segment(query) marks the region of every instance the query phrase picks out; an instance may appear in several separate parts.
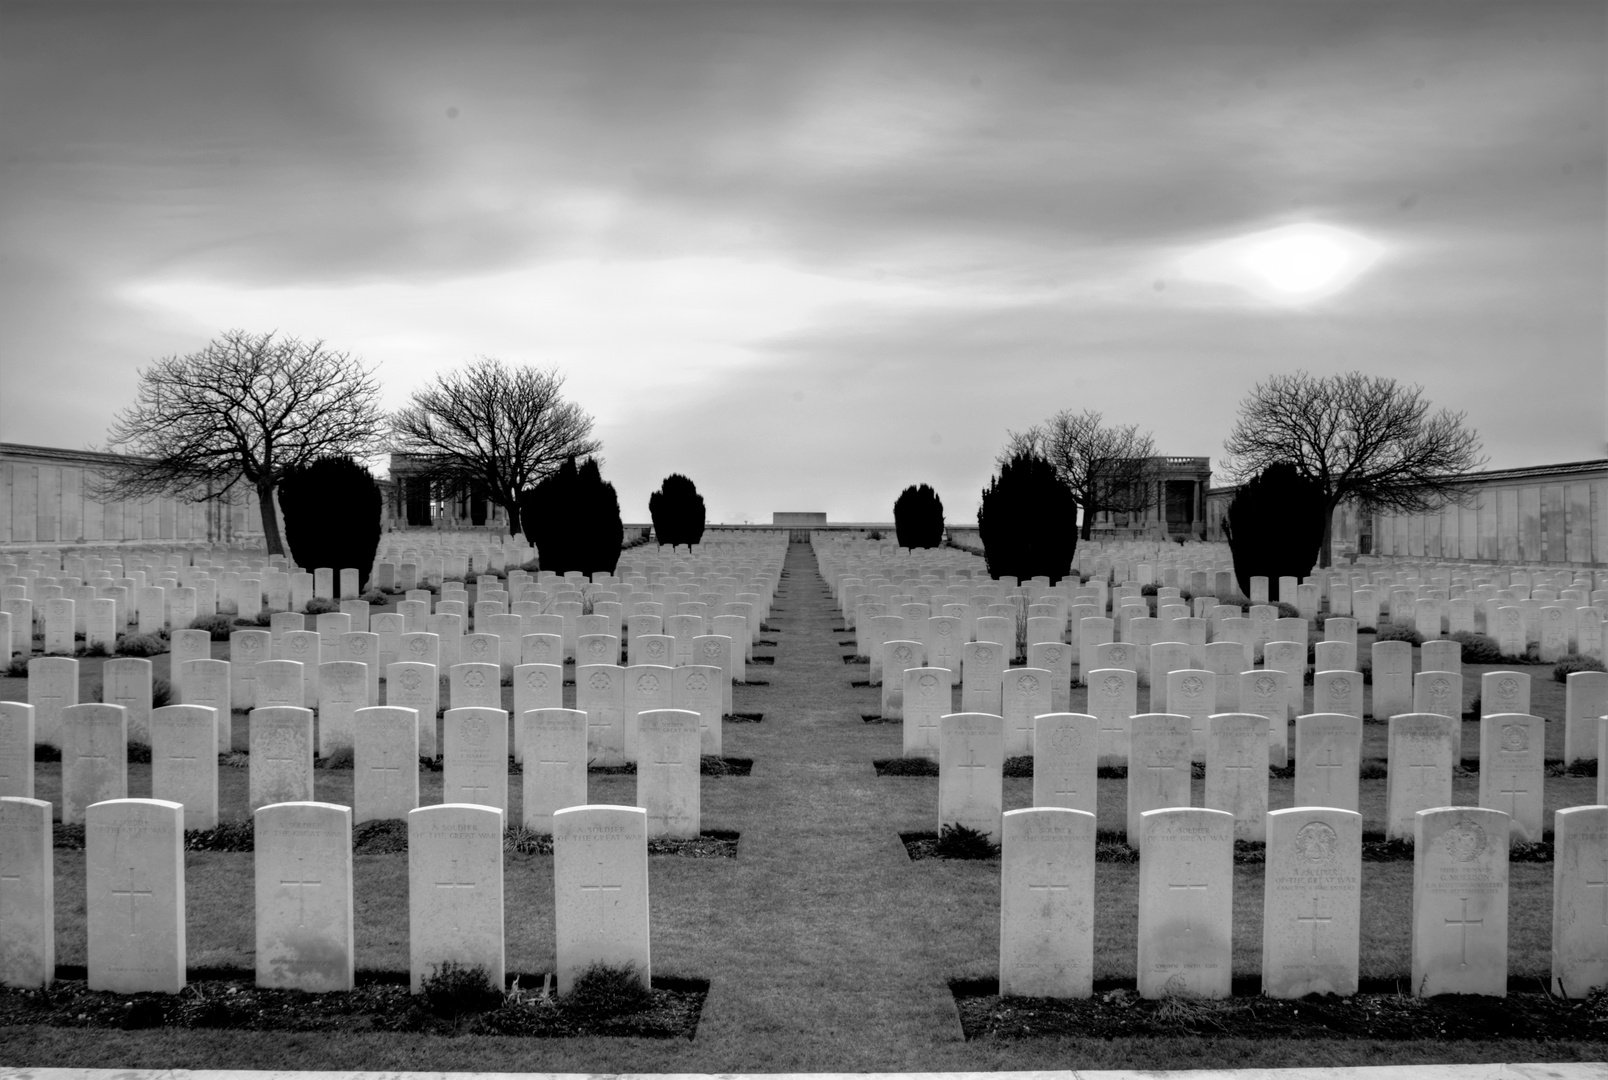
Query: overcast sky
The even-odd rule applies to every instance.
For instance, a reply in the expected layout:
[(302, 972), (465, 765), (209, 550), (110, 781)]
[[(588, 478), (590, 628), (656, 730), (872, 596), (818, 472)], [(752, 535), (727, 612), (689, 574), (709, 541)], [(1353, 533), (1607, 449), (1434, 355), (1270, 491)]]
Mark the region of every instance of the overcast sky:
[(1239, 404), (1255, 383), (1281, 370), (1363, 371), (1423, 384), (1432, 402), (1468, 413), (1494, 468), (1603, 457), (1608, 430), (1605, 348), (1605, 18), (1601, 2), (1129, 2), (685, 3), (6, 3), (0, 13), (0, 441), (94, 447), (152, 359), (192, 351), (229, 327), (321, 339), (378, 366), (392, 408), (431, 375), (482, 354), (564, 372), (567, 394), (592, 414), (627, 521), (647, 521), (647, 496), (670, 471), (694, 479), (714, 521), (769, 521), (772, 510), (826, 510), (833, 520), (889, 520), (896, 494), (919, 481), (938, 488), (950, 521), (971, 520), (1005, 435), (1069, 407), (1152, 430), (1159, 453), (1220, 457)]

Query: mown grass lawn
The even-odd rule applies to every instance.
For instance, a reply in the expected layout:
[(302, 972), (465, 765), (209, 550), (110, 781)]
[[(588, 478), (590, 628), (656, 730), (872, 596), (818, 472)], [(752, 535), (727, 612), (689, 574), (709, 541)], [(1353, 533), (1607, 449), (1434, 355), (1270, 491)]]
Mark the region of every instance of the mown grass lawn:
[[(911, 861), (898, 833), (936, 830), (936, 779), (876, 776), (871, 761), (900, 754), (899, 725), (866, 724), (878, 691), (850, 686), (866, 669), (842, 663), (841, 624), (807, 546), (794, 545), (772, 618), (775, 666), (749, 670), (768, 684), (737, 688), (735, 710), (765, 714), (762, 722), (727, 726), (725, 754), (755, 760), (748, 777), (705, 777), (702, 788), (704, 827), (741, 832), (737, 859), (650, 859), (652, 951), (655, 972), (710, 981), (694, 1040), (594, 1038), (534, 1039), (377, 1034), (331, 1036), (210, 1030), (0, 1029), (0, 1061), (34, 1066), (636, 1072), (1003, 1070), (1132, 1067), (1158, 1068), (1599, 1059), (1608, 1055), (1602, 1041), (1308, 1039), (1214, 1037), (964, 1039), (949, 981), (997, 973), (999, 862)], [(252, 863), (250, 854), (195, 852), (186, 856), (189, 957), (193, 975), (252, 967)], [(406, 855), (360, 855), (356, 864), (358, 970), (396, 972), (407, 968)], [(1362, 976), (1407, 987), (1411, 863), (1364, 863)], [(506, 857), (507, 957), (510, 974), (550, 971), (553, 955), (551, 857), (513, 854)], [(1510, 970), (1515, 986), (1538, 988), (1550, 972), (1551, 865), (1512, 866)], [(1096, 977), (1108, 986), (1133, 979), (1138, 866), (1103, 862), (1097, 867)], [(83, 853), (57, 851), (58, 960), (65, 966), (85, 963)], [(1235, 976), (1253, 981), (1260, 967), (1262, 867), (1245, 864), (1234, 872)], [(1594, 779), (1548, 778), (1547, 810), (1594, 800)], [(1100, 782), (1100, 827), (1122, 829), (1123, 781)], [(592, 801), (632, 803), (632, 776), (592, 776)], [(223, 817), (245, 817), (245, 771), (224, 768)], [(1363, 780), (1365, 829), (1382, 830), (1385, 781)], [(319, 771), (318, 798), (348, 802), (350, 772)], [(1006, 780), (1006, 808), (1031, 805), (1031, 780)], [(42, 763), (38, 775), (39, 798), (56, 798), (60, 771)], [(1383, 725), (1368, 725), (1364, 756), (1383, 757)], [(131, 766), (131, 796), (149, 793), (149, 767)], [(1272, 805), (1289, 806), (1290, 781), (1273, 781)], [(424, 801), (439, 801), (439, 774), (425, 773)], [(0, 696), (27, 698), (24, 682), (0, 681)], [(1477, 781), (1460, 778), (1457, 799), (1475, 801)], [(1561, 723), (1548, 731), (1549, 757), (1561, 754)], [(1553, 711), (1537, 693), (1537, 711), (1561, 718), (1561, 685)], [(512, 819), (518, 820), (518, 777), (511, 777)], [(1530, 668), (1537, 692), (1551, 669)]]

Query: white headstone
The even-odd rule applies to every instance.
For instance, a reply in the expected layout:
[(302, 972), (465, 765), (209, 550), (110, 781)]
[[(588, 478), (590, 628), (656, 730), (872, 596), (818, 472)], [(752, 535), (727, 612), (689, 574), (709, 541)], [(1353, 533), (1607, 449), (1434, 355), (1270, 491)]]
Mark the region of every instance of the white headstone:
[(355, 976), (352, 829), (354, 822), (351, 807), (309, 801), (271, 804), (254, 812), (256, 924), (256, 985), (318, 993), (353, 989)]
[(127, 713), (122, 706), (98, 703), (87, 703), (67, 707), (62, 712), (61, 779), (61, 815), (64, 825), (84, 822), (86, 808), (94, 803), (127, 798)]
[(1359, 975), (1362, 815), (1322, 804), (1296, 807), (1268, 812), (1263, 917), (1262, 990), (1268, 997), (1300, 998), (1313, 993), (1349, 996), (1357, 992)]
[(0, 797), (30, 799), (34, 798), (34, 706), (20, 702), (0, 701)]
[(507, 808), (509, 720), (507, 712), (500, 709), (468, 707), (449, 709), (443, 716), (443, 799), (448, 802), (493, 807), (504, 812)]
[(1138, 714), (1130, 722), (1130, 748), (1126, 796), (1126, 833), (1128, 845), (1139, 848), (1143, 840), (1141, 827), (1143, 814), (1154, 809), (1189, 806), (1191, 801), (1193, 732), (1190, 717), (1170, 714)]
[(151, 790), (153, 798), (183, 804), (186, 828), (194, 830), (212, 829), (218, 825), (219, 781), (217, 751), (217, 710), (210, 707), (194, 705), (172, 705), (152, 710), (149, 730), (151, 753)]
[(483, 967), (493, 987), (505, 986), (502, 809), (480, 804), (445, 803), (417, 808), (409, 812), (409, 944), (412, 993), (421, 993), (423, 980), (449, 961), (471, 968)]
[(313, 771), (314, 749), (312, 711), (304, 708), (278, 707), (252, 711), (249, 726), (249, 803), (251, 811), (276, 802), (304, 802), (313, 800)]
[(625, 736), (624, 705), (625, 669), (610, 665), (580, 666), (576, 671), (576, 707), (588, 715), (588, 756), (595, 764), (610, 766), (626, 763), (624, 741)]
[(1002, 808), (1003, 718), (997, 715), (976, 713), (957, 713), (940, 718), (939, 755), (938, 828), (958, 824), (989, 836), (992, 842), (998, 843)]
[(1002, 675), (1001, 684), (1006, 758), (1033, 754), (1033, 735), (1035, 717), (1051, 712), (1050, 691), (1051, 673), (1046, 669), (1008, 668)]
[(1234, 839), (1256, 842), (1265, 841), (1265, 817), (1268, 805), (1269, 779), (1267, 760), (1267, 718), (1256, 714), (1232, 713), (1214, 715), (1209, 718), (1206, 744), (1204, 801), (1206, 806), (1234, 814)]
[(61, 726), (63, 709), (79, 704), (79, 661), (68, 657), (36, 657), (28, 661), (28, 700), (34, 709), (35, 739), (40, 744), (61, 748)]
[[(0, 887), (5, 893), (5, 903), (0, 909), (0, 985), (34, 989), (50, 987), (55, 977), (54, 861), (51, 802), (7, 794), (0, 797)], [(0, 711), (0, 725), (5, 722)]]
[(1415, 996), (1425, 997), (1448, 993), (1479, 994), (1504, 998), (1507, 992), (1508, 818), (1502, 811), (1441, 805), (1414, 814), (1414, 883), (1412, 921), (1412, 985)]
[(1498, 713), (1530, 713), (1530, 677), (1527, 673), (1511, 671), (1489, 671), (1481, 676), (1480, 711), (1482, 717)]
[(719, 757), (723, 752), (723, 723), (722, 682), (725, 673), (719, 665), (693, 664), (672, 669), (672, 705), (674, 709), (691, 711), (699, 715), (700, 754)]
[(522, 768), (523, 826), (532, 832), (550, 834), (554, 832), (554, 813), (561, 808), (585, 804), (587, 795), (587, 715), (584, 711), (559, 708), (537, 708), (519, 714), (525, 757)]
[(1419, 810), (1450, 805), (1452, 795), (1452, 756), (1454, 719), (1438, 715), (1405, 713), (1391, 716), (1388, 727), (1386, 821), (1387, 839), (1412, 836), (1414, 816)]
[(354, 718), (353, 810), (355, 825), (372, 820), (400, 820), (419, 805), (419, 716), (412, 708), (387, 706), (358, 709)]
[(255, 670), (256, 664), (272, 658), (272, 636), (267, 630), (236, 630), (231, 634), (230, 648), (232, 708), (248, 710), (255, 708), (256, 699)]
[(181, 804), (153, 799), (114, 799), (87, 807), (85, 841), (88, 989), (127, 993), (149, 992), (178, 993), (186, 984), (185, 880), (183, 846), (184, 814)]
[(1129, 669), (1096, 669), (1086, 673), (1088, 713), (1096, 717), (1099, 731), (1098, 765), (1127, 765), (1129, 760), (1129, 722), (1137, 712), (1137, 675)]
[(1354, 811), (1359, 809), (1359, 772), (1363, 722), (1359, 717), (1333, 714), (1308, 714), (1295, 719), (1295, 757), (1294, 802), (1297, 807), (1322, 806)]
[(1223, 811), (1197, 808), (1171, 808), (1146, 811), (1141, 820), (1143, 858), (1140, 863), (1137, 976), (1140, 996), (1153, 999), (1167, 997), (1223, 998), (1230, 994), (1232, 969), (1233, 816)]
[(231, 752), (233, 735), (231, 682), (232, 665), (229, 661), (202, 659), (189, 661), (184, 664), (182, 703), (212, 708), (217, 713), (217, 753)]
[(557, 990), (561, 995), (569, 992), (580, 975), (596, 964), (635, 969), (645, 989), (651, 984), (647, 855), (647, 812), (641, 808), (603, 805), (581, 805), (558, 809), (553, 815), (554, 856), (553, 860)]
[(1405, 641), (1376, 641), (1372, 647), (1372, 698), (1371, 715), (1377, 720), (1384, 720), (1392, 716), (1411, 711), (1413, 686), (1412, 645)]
[(1073, 809), (1038, 807), (1005, 812), (1002, 817), (1001, 899), (999, 992), (1003, 995), (1062, 998), (1087, 998), (1093, 989), (1096, 822), (1093, 813)]
[(1034, 749), (1033, 805), (1039, 807), (1063, 808), (1095, 813), (1097, 801), (1097, 767), (1100, 730), (1098, 718), (1088, 714), (1051, 713), (1038, 715), (1035, 720)]
[(388, 667), (386, 678), (386, 705), (414, 710), (417, 716), (419, 753), (421, 757), (433, 760), (438, 756), (437, 717), (439, 710), (439, 681), (436, 666), (422, 663), (400, 662)]
[(1608, 984), (1608, 805), (1561, 808), (1555, 812), (1553, 869), (1552, 992), (1561, 997), (1581, 999), (1591, 990)]
[(641, 711), (638, 719), (637, 756), (637, 804), (647, 811), (648, 837), (697, 838), (701, 826), (700, 775), (698, 713), (679, 709), (650, 709)]
[(1545, 736), (1545, 722), (1542, 717), (1523, 714), (1491, 714), (1480, 720), (1480, 755), (1479, 806), (1505, 812), (1510, 818), (1509, 836), (1513, 843), (1536, 842), (1542, 840)]

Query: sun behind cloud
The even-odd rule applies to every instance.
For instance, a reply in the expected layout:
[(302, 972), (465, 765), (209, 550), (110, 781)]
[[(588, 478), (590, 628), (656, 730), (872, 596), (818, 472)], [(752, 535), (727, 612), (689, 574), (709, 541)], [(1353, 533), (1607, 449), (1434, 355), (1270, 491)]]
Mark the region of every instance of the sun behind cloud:
[(1386, 253), (1384, 244), (1352, 231), (1320, 223), (1299, 223), (1239, 236), (1191, 252), (1180, 261), (1179, 272), (1188, 279), (1237, 286), (1264, 300), (1284, 304), (1303, 304), (1336, 295), (1357, 282)]

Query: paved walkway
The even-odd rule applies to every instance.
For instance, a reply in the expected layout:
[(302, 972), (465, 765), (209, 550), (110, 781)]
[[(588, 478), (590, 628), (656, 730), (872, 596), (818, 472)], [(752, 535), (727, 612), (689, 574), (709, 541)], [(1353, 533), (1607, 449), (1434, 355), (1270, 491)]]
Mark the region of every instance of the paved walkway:
[(1186, 1071), (1089, 1070), (1046, 1072), (920, 1073), (633, 1074), (421, 1072), (294, 1072), (272, 1071), (65, 1069), (51, 1068), (0, 1068), (0, 1080), (516, 1080), (760, 1080), (1005, 1080), (1164, 1080), (1168, 1078), (1195, 1080), (1603, 1080), (1608, 1077), (1608, 1063), (1579, 1063), (1571, 1064), (1494, 1064), (1357, 1067), (1353, 1068), (1243, 1069)]

